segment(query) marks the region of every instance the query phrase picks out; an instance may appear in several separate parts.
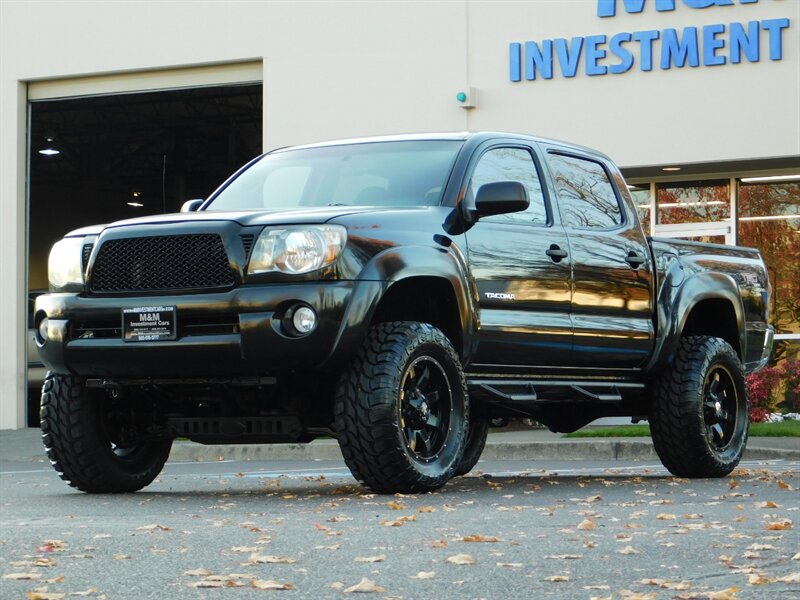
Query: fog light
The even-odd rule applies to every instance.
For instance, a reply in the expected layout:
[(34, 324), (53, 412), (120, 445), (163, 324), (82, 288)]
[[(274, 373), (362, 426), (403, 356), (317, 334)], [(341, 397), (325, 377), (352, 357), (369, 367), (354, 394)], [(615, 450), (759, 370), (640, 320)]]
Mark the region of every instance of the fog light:
[(294, 311), (292, 318), (292, 324), (299, 334), (306, 334), (312, 331), (316, 324), (317, 316), (313, 309), (303, 306)]
[(41, 321), (38, 326), (38, 331), (39, 341), (42, 343), (46, 342), (48, 338), (48, 319), (44, 317)]

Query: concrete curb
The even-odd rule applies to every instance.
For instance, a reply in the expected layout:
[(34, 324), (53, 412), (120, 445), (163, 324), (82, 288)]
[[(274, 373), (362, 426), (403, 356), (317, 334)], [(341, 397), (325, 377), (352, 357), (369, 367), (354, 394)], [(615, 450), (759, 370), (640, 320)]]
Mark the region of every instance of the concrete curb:
[[(636, 460), (660, 461), (650, 440), (583, 439), (579, 440), (529, 441), (489, 441), (482, 456), (486, 459), (501, 460)], [(182, 441), (174, 443), (169, 461), (184, 462), (226, 460), (341, 460), (342, 456), (337, 441), (330, 439), (321, 439), (307, 444), (237, 445), (203, 445)], [(800, 450), (754, 447), (747, 447), (743, 460), (800, 460)]]

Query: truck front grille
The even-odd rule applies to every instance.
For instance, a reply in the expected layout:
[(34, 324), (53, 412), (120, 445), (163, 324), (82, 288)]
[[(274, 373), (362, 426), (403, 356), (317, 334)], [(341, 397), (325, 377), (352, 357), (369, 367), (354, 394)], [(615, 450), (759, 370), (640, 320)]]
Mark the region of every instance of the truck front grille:
[(90, 287), (93, 292), (162, 291), (231, 287), (236, 283), (221, 237), (216, 234), (188, 234), (180, 235), (143, 237), (109, 240), (101, 244), (93, 265)]

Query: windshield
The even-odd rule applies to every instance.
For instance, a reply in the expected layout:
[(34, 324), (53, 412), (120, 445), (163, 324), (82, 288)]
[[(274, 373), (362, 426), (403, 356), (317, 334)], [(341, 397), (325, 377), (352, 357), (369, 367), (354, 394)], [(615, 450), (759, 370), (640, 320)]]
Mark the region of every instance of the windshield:
[(207, 210), (275, 209), (329, 206), (431, 206), (439, 204), (451, 168), (463, 141), (406, 141), (365, 143), (290, 150), (267, 155), (254, 164), (228, 185), (213, 201)]

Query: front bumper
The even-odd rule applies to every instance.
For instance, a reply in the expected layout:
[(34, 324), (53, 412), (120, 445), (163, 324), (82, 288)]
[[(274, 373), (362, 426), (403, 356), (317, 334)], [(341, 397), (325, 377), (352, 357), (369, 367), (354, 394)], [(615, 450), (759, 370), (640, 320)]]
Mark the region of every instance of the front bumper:
[[(90, 296), (64, 293), (42, 295), (36, 300), (35, 320), (48, 319), (46, 341), (37, 340), (43, 362), (54, 372), (119, 380), (152, 378), (225, 377), (325, 368), (348, 359), (356, 344), (370, 301), (377, 291), (373, 282), (336, 281), (292, 284), (271, 284), (242, 286), (226, 292), (196, 294), (128, 297)], [(122, 309), (156, 305), (177, 307), (177, 340), (127, 343), (121, 336)], [(282, 316), (297, 303), (312, 307), (318, 316), (317, 326), (310, 334), (300, 337), (289, 336), (281, 325)], [(353, 302), (354, 297), (361, 297), (363, 301)]]

